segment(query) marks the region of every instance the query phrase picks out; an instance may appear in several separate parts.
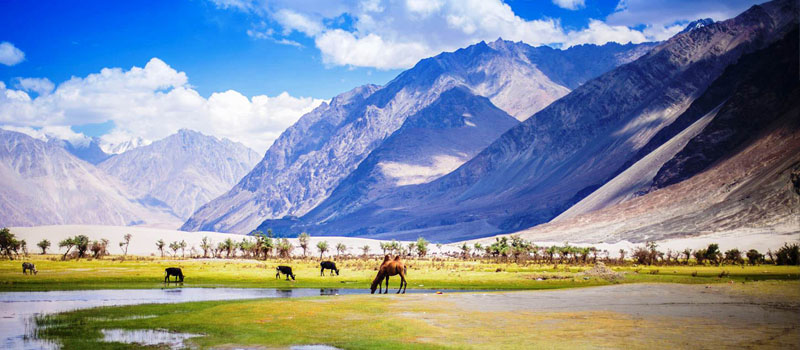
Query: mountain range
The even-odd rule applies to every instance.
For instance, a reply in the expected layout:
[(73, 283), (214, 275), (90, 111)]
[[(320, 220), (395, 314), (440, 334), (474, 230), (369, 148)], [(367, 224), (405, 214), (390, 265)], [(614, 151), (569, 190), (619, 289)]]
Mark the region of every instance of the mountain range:
[[(464, 163), (510, 125), (507, 119), (496, 117), (496, 108), (519, 120), (523, 120), (596, 76), (645, 54), (656, 43), (630, 44), (583, 45), (564, 50), (531, 46), (499, 39), (491, 43), (482, 42), (463, 49), (422, 60), (384, 86), (366, 85), (335, 97), (303, 117), (276, 140), (259, 164), (230, 191), (200, 208), (183, 226), (183, 230), (207, 230), (244, 233), (252, 231), (264, 220), (304, 215), (316, 207), (349, 177), (354, 181), (355, 172), (368, 157), (374, 169), (360, 169), (363, 181), (379, 183), (364, 190), (372, 196), (414, 183), (431, 181)], [(436, 117), (418, 115), (448, 109), (458, 110), (461, 115), (446, 114), (439, 117), (464, 126), (469, 122), (478, 127), (452, 127), (445, 131), (437, 126)], [(431, 131), (422, 135), (420, 149), (392, 150), (387, 142), (412, 142), (410, 128)], [(482, 120), (480, 124), (467, 120), (455, 121), (466, 114)], [(479, 117), (484, 110), (493, 112), (491, 118), (501, 124)], [(406, 123), (410, 120), (426, 120), (427, 124), (414, 126)], [(414, 177), (411, 181), (390, 179)], [(462, 141), (458, 143), (448, 142), (455, 139)], [(459, 98), (466, 102), (459, 106)]]
[(0, 226), (22, 226), (64, 224), (144, 225), (170, 227), (178, 227), (194, 209), (228, 189), (246, 174), (259, 159), (255, 152), (240, 144), (187, 130), (182, 130), (164, 139), (114, 155), (103, 152), (96, 139), (84, 144), (76, 145), (66, 140), (50, 139), (43, 141), (18, 132), (0, 129), (0, 181), (2, 189), (0, 197)]
[[(293, 234), (305, 231), (317, 235), (353, 235), (377, 238), (414, 239), (421, 236), (438, 241), (453, 241), (521, 230), (550, 221), (604, 186), (661, 146), (671, 146), (648, 169), (663, 169), (650, 181), (640, 181), (637, 186), (656, 189), (690, 178), (703, 171), (705, 167), (695, 164), (695, 157), (686, 156), (687, 148), (700, 147), (695, 139), (704, 135), (701, 131), (720, 120), (715, 109), (736, 90), (735, 85), (709, 90), (721, 96), (708, 97), (702, 107), (692, 108), (693, 103), (718, 79), (738, 80), (722, 74), (744, 55), (764, 49), (779, 41), (797, 26), (797, 4), (791, 1), (775, 1), (753, 7), (733, 19), (701, 26), (667, 40), (637, 59), (586, 82), (509, 130), (468, 161), (453, 171), (430, 182), (399, 187), (384, 195), (371, 198), (339, 196), (340, 190), (348, 193), (346, 182), (333, 190), (331, 195), (305, 215), (265, 221), (257, 229)], [(630, 192), (596, 201), (585, 210), (597, 210), (630, 198)], [(650, 174), (642, 171), (645, 180)]]

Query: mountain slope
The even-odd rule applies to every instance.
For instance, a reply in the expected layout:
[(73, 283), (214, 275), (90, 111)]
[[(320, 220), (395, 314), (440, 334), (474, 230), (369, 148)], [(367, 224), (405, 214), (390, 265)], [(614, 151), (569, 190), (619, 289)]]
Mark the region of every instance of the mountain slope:
[(796, 240), (800, 230), (800, 120), (800, 83), (797, 63), (800, 59), (799, 34), (797, 30), (768, 49), (742, 58), (735, 69), (730, 69), (718, 81), (736, 81), (733, 90), (718, 109), (713, 120), (668, 161), (656, 168), (658, 173), (649, 193), (594, 211), (568, 217), (521, 232), (522, 236), (540, 241), (613, 242), (624, 240), (635, 242), (711, 234), (735, 238), (755, 234), (785, 235), (787, 241)]
[(258, 162), (258, 154), (243, 145), (225, 139), (221, 140), (192, 131), (183, 129), (175, 134), (146, 146), (138, 147), (117, 155), (99, 164), (99, 168), (126, 185), (133, 197), (142, 204), (163, 210), (183, 220), (202, 205), (223, 193), (244, 176)]
[(584, 84), (506, 133), (471, 160), (453, 172), (428, 184), (407, 187), (363, 205), (352, 214), (336, 218), (328, 218), (322, 223), (304, 221), (286, 228), (290, 234), (302, 229), (315, 233), (357, 234), (375, 237), (414, 238), (420, 235), (443, 241), (483, 236), (495, 233), (512, 231), (549, 221), (619, 173), (619, 169), (663, 129), (672, 124), (715, 79), (744, 53), (755, 51), (781, 38), (796, 23), (797, 3), (787, 0), (755, 6), (733, 19), (708, 25), (674, 37), (635, 61), (620, 67)]
[(97, 138), (92, 138), (85, 144), (73, 144), (71, 141), (52, 139), (48, 142), (54, 142), (58, 144), (70, 153), (83, 160), (96, 165), (112, 156), (112, 155), (105, 153), (100, 146), (100, 140)]
[(90, 164), (79, 159), (70, 154), (59, 145), (38, 140), (24, 134), (0, 129), (0, 226), (26, 226), (52, 224), (89, 224), (122, 225), (153, 223), (175, 223), (176, 219), (156, 211), (149, 210), (127, 199), (129, 195), (123, 190), (123, 186)]
[[(574, 51), (554, 51), (549, 48), (533, 48), (524, 44), (499, 40), (490, 44), (482, 43), (420, 61), (415, 67), (402, 73), (384, 87), (369, 85), (360, 87), (336, 97), (304, 116), (278, 138), (252, 172), (228, 192), (199, 209), (183, 226), (182, 230), (212, 230), (226, 232), (249, 232), (265, 219), (303, 215), (323, 201), (367, 156), (403, 125), (406, 119), (437, 100), (441, 94), (456, 87), (462, 87), (473, 94), (485, 97), (505, 112), (519, 119), (524, 119), (568, 92), (570, 88), (554, 81), (552, 75), (559, 63), (538, 62), (562, 54), (593, 56), (583, 65), (566, 65), (559, 70), (572, 78), (568, 80), (576, 85), (647, 51), (653, 44), (629, 45), (586, 46)], [(551, 73), (546, 73), (539, 67), (549, 67)]]

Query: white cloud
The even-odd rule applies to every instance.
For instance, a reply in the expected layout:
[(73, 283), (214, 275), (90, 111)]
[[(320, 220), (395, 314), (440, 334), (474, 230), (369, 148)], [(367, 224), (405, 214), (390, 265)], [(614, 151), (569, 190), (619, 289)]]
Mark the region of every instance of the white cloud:
[(82, 133), (77, 133), (68, 126), (47, 126), (39, 128), (35, 128), (23, 126), (4, 125), (0, 128), (26, 134), (32, 137), (43, 141), (47, 141), (51, 139), (55, 139), (66, 140), (76, 146), (84, 146), (91, 142), (91, 139)]
[(576, 10), (585, 7), (585, 1), (583, 0), (552, 0), (553, 4), (554, 4), (562, 8), (570, 10)]
[(646, 26), (642, 32), (647, 36), (648, 40), (665, 40), (682, 30), (688, 22), (704, 18), (710, 18), (716, 21), (721, 21), (735, 16), (756, 4), (764, 2), (763, 0), (630, 0), (621, 0), (617, 6), (616, 11), (607, 17), (606, 22), (611, 25), (620, 25), (632, 27), (642, 25)]
[(311, 19), (305, 15), (301, 14), (289, 9), (282, 9), (276, 12), (274, 16), (276, 20), (284, 29), (284, 35), (288, 35), (293, 31), (297, 31), (305, 34), (308, 36), (314, 36), (320, 33), (324, 29), (321, 23)]
[(284, 92), (274, 97), (260, 95), (249, 98), (233, 90), (212, 94), (207, 100), (189, 86), (185, 73), (177, 71), (159, 59), (153, 58), (142, 68), (134, 67), (128, 70), (117, 68), (107, 68), (83, 78), (75, 77), (58, 85), (52, 93), (32, 98), (23, 90), (9, 89), (0, 85), (0, 124), (21, 127), (45, 127), (79, 125), (89, 123), (100, 123), (112, 120), (115, 125), (114, 135), (125, 135), (153, 140), (165, 137), (181, 128), (191, 129), (240, 142), (260, 152), (264, 151), (284, 129), (291, 125), (301, 116), (319, 105), (322, 100), (305, 97), (295, 98)]
[(40, 95), (44, 95), (49, 94), (53, 90), (55, 86), (49, 79), (45, 78), (18, 78), (16, 86), (17, 88), (22, 90), (35, 92)]
[(17, 48), (12, 44), (8, 42), (2, 42), (0, 45), (0, 63), (8, 66), (12, 66), (17, 64), (23, 61), (25, 57), (24, 52)]
[(601, 45), (609, 42), (626, 43), (639, 43), (647, 41), (646, 36), (641, 32), (629, 28), (625, 26), (611, 26), (599, 20), (591, 20), (587, 29), (568, 33), (568, 39), (563, 46), (568, 47), (585, 43)]
[[(718, 20), (732, 17), (759, 0), (622, 0), (614, 12), (606, 19), (591, 19), (585, 28), (565, 30), (558, 19), (545, 17), (530, 20), (519, 17), (504, 0), (327, 0), (325, 6), (312, 6), (311, 0), (271, 0), (267, 6), (258, 0), (213, 0), (220, 6), (234, 7), (259, 15), (268, 21), (266, 25), (278, 27), (270, 35), (248, 32), (250, 36), (277, 41), (280, 35), (298, 32), (314, 40), (326, 64), (385, 69), (408, 68), (423, 58), (471, 45), (482, 40), (491, 41), (501, 37), (507, 40), (521, 41), (534, 46), (545, 45), (564, 47), (587, 43), (601, 44), (612, 41), (621, 43), (664, 40), (678, 32), (688, 21), (708, 17)], [(578, 9), (586, 6), (585, 0), (550, 0), (557, 5), (569, 9)], [(243, 5), (220, 5), (221, 2), (243, 2)], [(350, 19), (345, 26), (341, 25), (343, 18)]]

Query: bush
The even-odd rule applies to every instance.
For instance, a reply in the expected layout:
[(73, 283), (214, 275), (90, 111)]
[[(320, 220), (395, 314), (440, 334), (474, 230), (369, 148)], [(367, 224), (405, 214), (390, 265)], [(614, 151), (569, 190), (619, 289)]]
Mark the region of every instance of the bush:
[(725, 261), (732, 264), (742, 264), (745, 262), (743, 261), (741, 252), (737, 249), (735, 248), (729, 250), (725, 252)]
[(746, 254), (747, 257), (750, 264), (753, 265), (763, 263), (764, 259), (764, 255), (759, 253), (758, 251), (754, 249), (750, 249)]
[(787, 243), (776, 252), (776, 263), (779, 265), (800, 265), (800, 246), (795, 243), (790, 245)]

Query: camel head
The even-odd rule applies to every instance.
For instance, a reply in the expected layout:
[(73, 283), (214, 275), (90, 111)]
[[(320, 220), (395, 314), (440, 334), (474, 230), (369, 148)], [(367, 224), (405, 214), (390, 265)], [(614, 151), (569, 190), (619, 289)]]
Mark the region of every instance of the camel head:
[(381, 271), (380, 270), (378, 274), (376, 277), (373, 281), (370, 288), (371, 292), (371, 294), (374, 294), (378, 286), (383, 280), (383, 276)]

